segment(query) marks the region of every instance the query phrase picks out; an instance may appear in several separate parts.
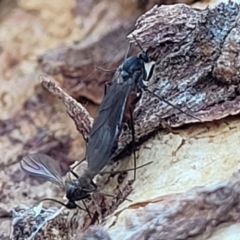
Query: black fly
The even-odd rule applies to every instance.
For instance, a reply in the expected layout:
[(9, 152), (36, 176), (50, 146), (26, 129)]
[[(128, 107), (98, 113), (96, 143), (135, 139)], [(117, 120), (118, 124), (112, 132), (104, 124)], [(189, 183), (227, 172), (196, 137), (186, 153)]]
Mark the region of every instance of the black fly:
[[(97, 174), (108, 164), (117, 148), (118, 140), (124, 122), (130, 123), (133, 127), (133, 120), (132, 115), (135, 105), (140, 98), (142, 90), (144, 86), (144, 80), (147, 81), (152, 73), (152, 67), (154, 66), (154, 62), (149, 61), (147, 55), (141, 53), (140, 55), (127, 58), (117, 71), (111, 83), (107, 88), (106, 94), (101, 104), (97, 115), (94, 121), (90, 135), (86, 152), (86, 158), (88, 162), (89, 172), (91, 177)], [(134, 142), (134, 128), (132, 128), (132, 132), (133, 140)], [(145, 70), (149, 68), (149, 71)]]
[[(122, 129), (124, 122), (128, 123), (132, 132), (132, 137), (134, 157), (134, 169), (136, 169), (135, 141), (135, 132), (133, 118), (134, 107), (141, 97), (143, 90), (147, 91), (162, 101), (175, 108), (185, 114), (200, 121), (199, 119), (183, 111), (169, 102), (161, 98), (157, 95), (149, 90), (148, 89), (146, 84), (152, 76), (155, 64), (155, 62), (150, 59), (145, 51), (140, 46), (136, 39), (135, 39), (142, 52), (136, 56), (132, 56), (124, 60), (123, 64), (118, 68), (112, 81), (105, 92), (106, 94), (100, 106), (98, 114), (94, 122), (90, 136), (86, 153), (86, 157), (89, 167), (89, 176), (94, 176), (102, 170), (109, 162), (113, 156), (113, 154), (117, 148), (118, 144), (118, 139)], [(136, 177), (136, 173), (134, 171), (134, 181)]]
[[(78, 176), (75, 172), (71, 171), (76, 178), (75, 180), (64, 184), (61, 177), (60, 167), (57, 164), (53, 159), (43, 154), (34, 154), (25, 156), (20, 163), (23, 170), (29, 173), (43, 177), (56, 184), (66, 191), (66, 196), (68, 199), (68, 203), (66, 204), (53, 200), (59, 203), (70, 209), (78, 207), (81, 208), (74, 202), (88, 198), (91, 193), (97, 190), (97, 187), (92, 180), (110, 161), (117, 147), (118, 139), (124, 122), (130, 121), (133, 127), (132, 114), (134, 106), (139, 99), (143, 86), (143, 80), (148, 80), (149, 74), (151, 70), (147, 72), (145, 64), (153, 67), (154, 63), (148, 60), (147, 55), (139, 54), (138, 56), (130, 57), (126, 59), (115, 75), (114, 79), (109, 87), (103, 100), (93, 124), (88, 141), (86, 151), (86, 158), (89, 166), (82, 176)], [(133, 131), (133, 142), (134, 140), (134, 129)], [(91, 216), (88, 210), (87, 209), (89, 215)]]
[[(46, 155), (40, 154), (36, 154), (25, 156), (21, 161), (21, 166), (26, 172), (44, 177), (50, 181), (58, 185), (66, 191), (66, 196), (69, 200), (67, 204), (59, 203), (70, 209), (73, 208), (80, 207), (74, 202), (88, 198), (91, 193), (97, 190), (97, 186), (94, 184), (93, 179), (96, 175), (100, 173), (105, 166), (108, 165), (114, 154), (114, 153), (118, 146), (118, 139), (124, 123), (129, 123), (132, 130), (132, 137), (133, 145), (135, 142), (135, 135), (133, 119), (133, 113), (135, 105), (139, 100), (143, 90), (148, 91), (161, 100), (176, 108), (175, 106), (168, 102), (160, 98), (155, 94), (151, 92), (147, 89), (146, 83), (150, 78), (153, 72), (155, 62), (150, 60), (147, 54), (143, 51), (137, 56), (133, 56), (126, 59), (116, 72), (112, 82), (108, 87), (92, 127), (87, 144), (86, 153), (86, 159), (88, 163), (88, 167), (85, 171), (82, 176), (79, 176), (71, 170), (76, 179), (68, 183), (64, 184), (62, 181), (59, 166), (56, 166), (56, 162)], [(136, 169), (136, 161), (135, 150), (134, 153), (134, 169)], [(84, 203), (84, 205), (90, 217), (91, 216)]]

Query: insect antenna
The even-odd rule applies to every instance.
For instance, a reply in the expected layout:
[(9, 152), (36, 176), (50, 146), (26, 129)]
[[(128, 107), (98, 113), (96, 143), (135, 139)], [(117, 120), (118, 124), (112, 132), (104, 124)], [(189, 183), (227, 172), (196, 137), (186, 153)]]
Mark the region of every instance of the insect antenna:
[[(127, 42), (125, 42), (121, 44), (120, 47), (117, 48), (111, 55), (111, 56), (115, 56), (118, 52), (125, 44)], [(87, 80), (95, 71), (97, 69), (99, 68), (98, 66), (94, 66), (96, 69), (92, 71), (92, 72), (87, 75), (83, 80), (83, 82)], [(108, 59), (103, 61), (99, 64), (102, 65), (103, 65), (108, 62)], [(73, 90), (76, 86), (78, 86), (79, 83), (77, 83), (69, 90)], [(111, 72), (108, 70), (107, 70), (107, 71)]]
[[(33, 205), (35, 205), (39, 204), (41, 202), (46, 201), (50, 201), (55, 202), (69, 209), (70, 209), (68, 205), (58, 200), (50, 198), (45, 198), (43, 199), (42, 199), (38, 201)], [(78, 205), (76, 203), (76, 205), (79, 209), (84, 211), (87, 212), (87, 210), (82, 208)]]
[(130, 50), (131, 44), (128, 44), (128, 48), (125, 54), (124, 59), (125, 61), (127, 57)]
[(112, 72), (116, 70), (116, 69), (109, 70), (107, 69), (101, 68), (103, 67), (96, 66), (95, 68), (102, 71), (107, 72)]
[(146, 51), (144, 51), (142, 47), (138, 41), (135, 35), (133, 33), (132, 36), (136, 42), (140, 50), (144, 53), (146, 53)]
[[(95, 66), (96, 69), (106, 72), (112, 72), (118, 70), (116, 68), (111, 70), (105, 69), (101, 67), (97, 66)], [(124, 59), (125, 61), (127, 57), (130, 50), (131, 44), (128, 44), (128, 47), (124, 57)], [(106, 61), (102, 63), (103, 65)]]
[[(55, 202), (63, 206), (64, 207), (68, 208), (66, 209), (71, 209), (71, 207), (69, 207), (69, 205), (62, 202), (58, 200), (50, 198), (46, 198), (42, 199), (35, 203), (35, 205), (39, 204), (41, 202), (46, 201), (50, 201)], [(75, 206), (81, 210), (87, 212), (92, 222), (92, 219), (93, 221), (91, 213), (87, 207), (84, 201), (82, 199), (83, 204), (85, 208), (85, 209), (81, 207), (77, 204), (74, 201), (74, 206)]]

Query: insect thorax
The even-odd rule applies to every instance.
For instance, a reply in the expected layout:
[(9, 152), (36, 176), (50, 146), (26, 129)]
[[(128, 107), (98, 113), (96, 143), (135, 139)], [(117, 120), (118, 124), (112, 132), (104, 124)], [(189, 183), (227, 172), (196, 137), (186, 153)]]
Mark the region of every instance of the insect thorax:
[(73, 180), (75, 181), (72, 181), (67, 184), (66, 185), (66, 197), (71, 201), (76, 201), (81, 200), (85, 198), (87, 198), (88, 194), (85, 191), (84, 192), (82, 187), (78, 180)]
[(131, 78), (132, 78), (134, 74), (138, 73), (136, 72), (142, 73), (140, 72), (144, 71), (144, 64), (143, 60), (137, 57), (137, 56), (134, 56), (127, 58), (122, 65), (120, 69), (121, 73), (121, 77), (122, 77), (124, 81), (128, 81), (130, 77)]

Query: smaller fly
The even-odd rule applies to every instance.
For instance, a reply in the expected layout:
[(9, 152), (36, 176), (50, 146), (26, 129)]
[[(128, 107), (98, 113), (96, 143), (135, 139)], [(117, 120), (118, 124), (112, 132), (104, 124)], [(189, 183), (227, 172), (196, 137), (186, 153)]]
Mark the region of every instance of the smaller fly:
[[(69, 201), (65, 204), (59, 201), (52, 199), (46, 198), (42, 200), (51, 200), (56, 202), (64, 206), (69, 209), (79, 208), (82, 210), (88, 211), (85, 205), (86, 210), (77, 205), (75, 202), (76, 201), (82, 200), (87, 198), (90, 196), (87, 191), (84, 191), (84, 189), (76, 188), (75, 184), (76, 180), (71, 181), (64, 183), (62, 178), (61, 175), (61, 169), (59, 164), (55, 160), (48, 156), (44, 154), (38, 154), (31, 154), (24, 156), (20, 162), (21, 168), (26, 172), (30, 174), (42, 177), (53, 183), (57, 185), (66, 192), (66, 196), (68, 200)], [(90, 215), (89, 211), (88, 214)]]

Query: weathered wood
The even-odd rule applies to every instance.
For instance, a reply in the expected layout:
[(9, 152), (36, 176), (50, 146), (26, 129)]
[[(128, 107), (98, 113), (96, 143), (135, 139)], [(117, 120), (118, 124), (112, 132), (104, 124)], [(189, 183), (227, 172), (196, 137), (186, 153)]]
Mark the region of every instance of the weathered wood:
[[(153, 165), (146, 169), (142, 170), (133, 186), (134, 191), (131, 195), (134, 199), (134, 203), (123, 204), (108, 221), (105, 226), (107, 234), (99, 227), (94, 227), (85, 233), (85, 240), (90, 236), (96, 236), (92, 239), (106, 238), (119, 239), (144, 239), (149, 238), (166, 239), (193, 238), (198, 236), (205, 237), (212, 233), (220, 223), (238, 222), (239, 218), (238, 210), (239, 188), (239, 173), (234, 174), (228, 181), (218, 178), (220, 183), (209, 187), (193, 188), (196, 184), (195, 179), (205, 168), (207, 177), (201, 184), (206, 185), (213, 181), (211, 176), (218, 167), (223, 166), (221, 174), (226, 173), (225, 179), (234, 172), (236, 159), (234, 158), (232, 168), (226, 169), (223, 163), (214, 165), (216, 160), (208, 162), (208, 157), (201, 157), (205, 152), (215, 154), (223, 161), (226, 152), (221, 153), (220, 148), (231, 145), (231, 140), (239, 127), (238, 121), (228, 120), (229, 127), (224, 121), (217, 123), (197, 125), (185, 131), (181, 130), (181, 136), (168, 135), (161, 133), (141, 147), (138, 164), (154, 159)], [(211, 9), (198, 10), (182, 5), (155, 7), (137, 20), (136, 29), (133, 33), (142, 46), (157, 63), (154, 75), (150, 83), (150, 90), (187, 111), (191, 108), (191, 112), (203, 122), (219, 119), (238, 114), (240, 109), (238, 101), (239, 97), (238, 66), (238, 57), (231, 58), (230, 51), (239, 52), (239, 45), (237, 41), (239, 18), (239, 5), (231, 2)], [(136, 138), (139, 140), (157, 129), (161, 129), (163, 122), (172, 128), (197, 121), (160, 102), (150, 94), (145, 93), (134, 114), (136, 129)], [(49, 236), (61, 238), (68, 232), (82, 237), (81, 229), (88, 224), (85, 221), (85, 213), (79, 213), (75, 216), (72, 210), (67, 218), (61, 213), (59, 217), (46, 224), (39, 236)], [(90, 209), (101, 211), (103, 206), (111, 212), (112, 207), (116, 205), (115, 201), (98, 196), (93, 196), (93, 201), (99, 203)], [(103, 191), (115, 193), (117, 188), (122, 186), (115, 176), (109, 183), (104, 186)], [(131, 140), (129, 130), (125, 129), (120, 140), (119, 153)], [(186, 182), (186, 187), (179, 187), (178, 182), (183, 181), (185, 172), (188, 173), (197, 169)], [(173, 193), (166, 196), (164, 186), (166, 177), (172, 179), (172, 185), (167, 186)], [(219, 153), (213, 153), (206, 149), (213, 142), (219, 147)], [(184, 148), (200, 152), (195, 158), (188, 157), (189, 152), (184, 152)], [(171, 171), (171, 162), (176, 167), (176, 171)], [(64, 220), (65, 225), (60, 231), (59, 226)], [(32, 213), (26, 209), (26, 214), (32, 217)], [(198, 139), (203, 140), (202, 144), (197, 145)], [(178, 165), (187, 160), (186, 166)], [(58, 235), (54, 234), (53, 228), (57, 230)], [(225, 140), (223, 146), (218, 142)], [(167, 158), (165, 152), (172, 156)], [(193, 150), (191, 146), (199, 147)], [(229, 135), (224, 135), (226, 131)], [(127, 183), (126, 179), (123, 185)]]

